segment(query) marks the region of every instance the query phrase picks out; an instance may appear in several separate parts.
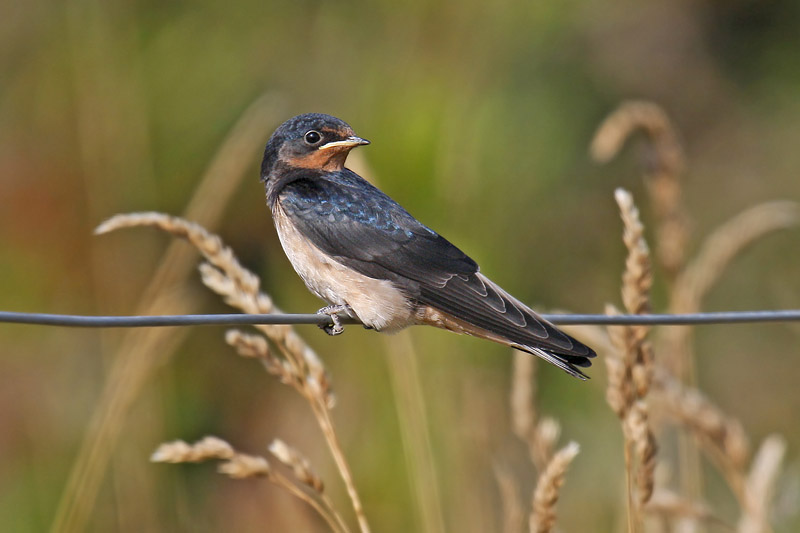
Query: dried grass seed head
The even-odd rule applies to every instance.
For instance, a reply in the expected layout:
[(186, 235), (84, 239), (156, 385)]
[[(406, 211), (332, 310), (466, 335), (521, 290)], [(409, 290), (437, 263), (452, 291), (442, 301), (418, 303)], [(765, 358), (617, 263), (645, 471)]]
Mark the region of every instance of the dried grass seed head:
[(214, 459), (230, 459), (235, 453), (232, 446), (224, 440), (209, 435), (191, 446), (182, 440), (178, 440), (162, 444), (157, 449), (151, 456), (151, 461), (156, 462), (167, 462), (171, 463), (192, 462), (199, 462)]
[(269, 446), (269, 451), (281, 462), (292, 469), (295, 476), (298, 480), (320, 493), (324, 491), (324, 485), (320, 477), (316, 474), (312, 468), (309, 460), (294, 448), (288, 445), (283, 441), (279, 439), (275, 439)]
[(235, 479), (241, 479), (270, 476), (271, 470), (269, 463), (264, 457), (238, 453), (220, 465), (217, 470), (221, 473)]
[(556, 521), (556, 506), (568, 467), (579, 452), (580, 448), (576, 442), (571, 442), (556, 453), (540, 475), (533, 496), (532, 510), (529, 522), (529, 528), (531, 532), (546, 533), (552, 530)]

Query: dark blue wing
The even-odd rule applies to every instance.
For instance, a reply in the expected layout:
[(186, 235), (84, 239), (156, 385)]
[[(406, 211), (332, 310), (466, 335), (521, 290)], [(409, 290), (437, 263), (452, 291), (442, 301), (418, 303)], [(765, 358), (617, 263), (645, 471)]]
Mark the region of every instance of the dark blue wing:
[(345, 169), (338, 172), (315, 175), (288, 183), (280, 192), (280, 205), (299, 230), (319, 248), (342, 263), (369, 277), (390, 280), (420, 304), (431, 306), (482, 329), (502, 336), (521, 348), (534, 347), (553, 353), (571, 369), (580, 374), (572, 365), (589, 366), (593, 351), (540, 318), (531, 310), (481, 274), (476, 263), (453, 244), (419, 222), (392, 199), (351, 171)]
[(419, 222), (397, 203), (379, 190), (352, 172), (346, 169), (321, 178), (296, 180), (286, 185), (280, 193), (280, 205), (299, 230), (319, 248), (365, 275), (379, 279), (406, 280), (416, 283), (442, 287), (455, 275), (468, 275), (478, 271), (478, 266), (473, 260), (445, 239)]

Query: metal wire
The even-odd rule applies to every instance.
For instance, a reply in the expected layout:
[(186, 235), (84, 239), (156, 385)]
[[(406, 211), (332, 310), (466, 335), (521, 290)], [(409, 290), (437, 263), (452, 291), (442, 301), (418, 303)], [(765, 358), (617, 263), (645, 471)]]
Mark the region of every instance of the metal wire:
[[(332, 323), (327, 315), (315, 314), (226, 314), (192, 315), (130, 316), (90, 316), (12, 312), (0, 311), (0, 323), (10, 323), (55, 326), (95, 328), (188, 326), (201, 325), (241, 325), (272, 324), (297, 325), (301, 324), (324, 325)], [(633, 324), (652, 325), (688, 325), (800, 321), (800, 310), (766, 310), (762, 311), (746, 311), (682, 314), (620, 315), (613, 316), (589, 314), (543, 314), (542, 317), (555, 324), (568, 325), (629, 325)], [(342, 318), (342, 324), (357, 324), (356, 319)]]

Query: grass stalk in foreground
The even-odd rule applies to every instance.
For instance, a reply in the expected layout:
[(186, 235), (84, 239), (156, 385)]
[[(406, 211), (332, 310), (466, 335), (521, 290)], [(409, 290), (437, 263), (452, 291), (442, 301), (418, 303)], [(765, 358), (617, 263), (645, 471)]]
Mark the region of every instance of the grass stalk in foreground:
[[(159, 213), (135, 213), (113, 217), (102, 224), (97, 231), (103, 233), (122, 228), (142, 226), (153, 226), (179, 237), (185, 238), (198, 249), (207, 262), (200, 267), (203, 284), (224, 298), (225, 302), (247, 313), (269, 314), (281, 312), (268, 295), (260, 291), (260, 283), (257, 277), (239, 263), (231, 249), (224, 245), (219, 237), (211, 234), (200, 226), (179, 218)], [(319, 357), (291, 327), (283, 325), (256, 325), (257, 329), (277, 348), (281, 355), (281, 361), (271, 360), (264, 364), (268, 372), (276, 374), (272, 369), (280, 368), (281, 381), (294, 387), (309, 403), (347, 490), (361, 533), (368, 533), (370, 528), (348, 464), (336, 433), (330, 411), (335, 402), (329, 378)], [(228, 338), (236, 339), (237, 334), (228, 332)]]

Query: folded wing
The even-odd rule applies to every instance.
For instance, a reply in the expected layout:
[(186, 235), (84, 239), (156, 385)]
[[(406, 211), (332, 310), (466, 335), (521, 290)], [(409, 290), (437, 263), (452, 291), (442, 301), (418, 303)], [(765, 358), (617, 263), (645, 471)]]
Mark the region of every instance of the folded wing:
[(454, 245), (418, 221), (393, 200), (354, 173), (346, 169), (321, 179), (301, 180), (288, 184), (281, 193), (281, 206), (301, 231), (320, 249), (361, 274), (378, 279), (388, 279), (422, 306), (429, 306), (450, 316), (468, 327), (462, 328), (465, 332), (494, 340), (539, 356), (577, 377), (586, 377), (577, 367), (589, 367), (595, 354), (591, 349), (559, 330), (483, 275), (475, 262)]

